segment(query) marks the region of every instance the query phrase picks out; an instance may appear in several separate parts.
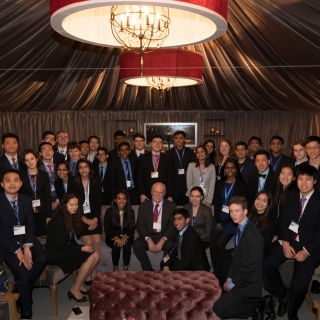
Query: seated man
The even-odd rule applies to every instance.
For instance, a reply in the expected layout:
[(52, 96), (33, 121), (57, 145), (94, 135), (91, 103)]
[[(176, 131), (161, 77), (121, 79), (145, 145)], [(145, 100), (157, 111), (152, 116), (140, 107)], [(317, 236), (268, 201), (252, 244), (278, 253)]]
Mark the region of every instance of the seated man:
[(35, 225), (31, 200), (27, 197), (18, 193), (22, 184), (19, 172), (10, 169), (3, 175), (1, 184), (4, 190), (0, 195), (0, 259), (6, 263), (15, 277), (17, 290), (20, 295), (21, 309), (21, 319), (31, 319), (32, 315), (32, 293), (34, 285), (41, 274), (46, 265), (47, 261), (45, 254), (39, 242), (35, 236)]
[(137, 222), (137, 231), (139, 236), (133, 244), (133, 249), (135, 254), (141, 265), (143, 271), (153, 271), (150, 261), (146, 252), (148, 250), (155, 253), (157, 252), (164, 251), (164, 257), (168, 253), (169, 249), (173, 246), (176, 233), (173, 222), (173, 212), (176, 207), (175, 203), (165, 199), (164, 198), (166, 190), (164, 183), (158, 182), (152, 186), (151, 191), (152, 199), (145, 201), (139, 206)]
[[(263, 263), (263, 269), (267, 279), (267, 288), (269, 292), (279, 298), (278, 316), (283, 317), (288, 310), (288, 318), (292, 320), (298, 319), (297, 313), (305, 298), (312, 277), (315, 269), (319, 265), (320, 257), (320, 193), (316, 191), (314, 186), (317, 180), (317, 169), (310, 165), (297, 166), (297, 185), (300, 193), (289, 203), (284, 208), (282, 217), (279, 222), (279, 228), (278, 239), (281, 241), (275, 241), (266, 254)], [(283, 284), (278, 268), (288, 259), (294, 260), (294, 270), (289, 291)]]
[(179, 234), (176, 241), (174, 245), (169, 252), (169, 254), (164, 257), (161, 263), (161, 268), (164, 271), (169, 271), (192, 270), (194, 271), (199, 270), (206, 271), (210, 271), (210, 267), (207, 258), (201, 239), (197, 233), (190, 224), (190, 216), (189, 211), (183, 208), (179, 208), (174, 210), (173, 215), (174, 225)]
[(273, 308), (273, 302), (271, 296), (261, 298), (263, 284), (262, 271), (263, 249), (264, 245), (261, 233), (247, 217), (247, 200), (243, 197), (235, 196), (229, 200), (229, 213), (234, 223), (238, 224), (237, 233), (235, 237), (235, 245), (232, 262), (228, 275), (228, 278), (223, 287), (226, 293), (222, 295), (212, 308), (217, 316), (224, 319), (231, 318), (240, 318), (246, 319), (251, 316), (253, 320), (259, 320), (264, 318), (269, 306)]

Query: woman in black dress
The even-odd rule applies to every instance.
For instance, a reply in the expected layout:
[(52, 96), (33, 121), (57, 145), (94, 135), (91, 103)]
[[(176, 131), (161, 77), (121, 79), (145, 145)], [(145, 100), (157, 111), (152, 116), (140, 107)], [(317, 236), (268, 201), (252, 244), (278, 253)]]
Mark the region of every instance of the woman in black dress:
[(207, 151), (207, 154), (210, 160), (210, 163), (214, 165), (215, 165), (215, 155), (216, 157), (215, 143), (212, 139), (208, 139), (202, 144), (206, 147)]
[(112, 252), (113, 270), (118, 272), (118, 265), (120, 257), (121, 249), (123, 249), (123, 271), (128, 271), (128, 266), (130, 262), (131, 254), (131, 247), (133, 243), (134, 239), (135, 225), (135, 216), (133, 211), (128, 200), (128, 196), (127, 192), (123, 190), (119, 190), (115, 195), (114, 201), (111, 207), (107, 209), (105, 213), (104, 224), (104, 228), (106, 236), (105, 241), (108, 246), (112, 248)]
[[(95, 175), (91, 162), (86, 159), (79, 159), (76, 167), (77, 171), (74, 179), (76, 186), (76, 192), (82, 201), (83, 211), (82, 222), (83, 220), (83, 226), (80, 234), (82, 241), (85, 246), (92, 246), (95, 252), (100, 255), (102, 227), (100, 215), (101, 215), (101, 208), (102, 194), (101, 185)], [(91, 280), (95, 277), (96, 271), (95, 269), (84, 284), (91, 285)]]
[(31, 149), (26, 149), (22, 155), (22, 160), (23, 162), (20, 167), (24, 169), (21, 173), (22, 186), (19, 193), (23, 194), (27, 196), (32, 200), (32, 204), (34, 213), (34, 218), (36, 225), (36, 235), (37, 237), (46, 235), (46, 230), (47, 224), (50, 220), (52, 216), (52, 200), (50, 188), (50, 183), (48, 174), (42, 170), (38, 170), (39, 163), (37, 154)]
[(57, 165), (57, 169), (56, 169), (58, 177), (55, 181), (54, 184), (58, 199), (59, 199), (60, 202), (63, 196), (64, 195), (68, 193), (74, 193), (76, 190), (76, 188), (73, 176), (71, 175), (70, 170), (69, 162), (65, 160), (61, 160)]
[(85, 280), (92, 272), (95, 268), (99, 260), (99, 253), (95, 252), (92, 246), (78, 244), (75, 240), (74, 235), (78, 233), (82, 230), (83, 223), (82, 221), (83, 211), (80, 203), (80, 199), (73, 193), (68, 194), (63, 196), (60, 202), (58, 214), (54, 216), (49, 225), (48, 233), (45, 250), (48, 258), (48, 264), (60, 267), (64, 273), (69, 273), (77, 269), (78, 269), (78, 274), (76, 279), (68, 294), (69, 299), (73, 299), (79, 302), (84, 302), (88, 299), (82, 295), (88, 295), (88, 291), (84, 288), (83, 284)]

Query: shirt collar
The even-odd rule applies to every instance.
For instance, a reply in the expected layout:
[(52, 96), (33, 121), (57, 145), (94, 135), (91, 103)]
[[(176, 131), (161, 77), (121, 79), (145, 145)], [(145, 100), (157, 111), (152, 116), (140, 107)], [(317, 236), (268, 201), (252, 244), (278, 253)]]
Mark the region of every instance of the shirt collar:
[(12, 200), (13, 201), (18, 201), (18, 195), (13, 199), (9, 197), (6, 193), (7, 192), (4, 192), (7, 198), (7, 199), (11, 205)]
[(247, 219), (244, 224), (240, 225), (238, 225), (238, 227), (241, 232), (242, 233), (247, 224), (249, 220), (250, 219)]
[(259, 174), (264, 174), (268, 175), (270, 169), (269, 167), (266, 171), (262, 172), (259, 171)]
[[(305, 197), (305, 201), (308, 201), (314, 192), (314, 188), (312, 191), (312, 192)], [(302, 197), (302, 195), (300, 191), (300, 200)]]
[(186, 227), (182, 230), (179, 232), (180, 237), (185, 231), (188, 227), (188, 225), (186, 225)]

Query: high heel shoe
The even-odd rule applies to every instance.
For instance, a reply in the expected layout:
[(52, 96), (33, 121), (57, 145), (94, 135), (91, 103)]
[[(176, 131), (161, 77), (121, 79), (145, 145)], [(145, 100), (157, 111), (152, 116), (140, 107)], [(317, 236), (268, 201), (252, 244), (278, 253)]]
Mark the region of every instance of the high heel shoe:
[(88, 280), (90, 281), (84, 281), (84, 284), (87, 286), (91, 286), (92, 284), (92, 280)]
[(68, 292), (68, 296), (69, 300), (73, 299), (77, 302), (85, 302), (89, 300), (85, 297), (80, 298), (82, 299), (78, 299), (71, 293), (70, 289)]
[(80, 292), (84, 295), (89, 295), (89, 290), (85, 291), (80, 290)]

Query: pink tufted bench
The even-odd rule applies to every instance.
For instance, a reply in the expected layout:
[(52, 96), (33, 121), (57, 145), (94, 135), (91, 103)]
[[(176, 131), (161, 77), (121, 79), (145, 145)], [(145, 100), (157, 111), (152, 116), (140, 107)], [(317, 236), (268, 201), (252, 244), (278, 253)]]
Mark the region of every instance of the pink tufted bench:
[(147, 271), (139, 272), (130, 272), (112, 273), (113, 272), (98, 273), (92, 284), (90, 292), (90, 319), (99, 320), (122, 320), (127, 317), (131, 317), (137, 320), (207, 320), (220, 319), (213, 312), (212, 308), (215, 302), (222, 295), (222, 290), (214, 274), (203, 271), (159, 272), (151, 272)]

